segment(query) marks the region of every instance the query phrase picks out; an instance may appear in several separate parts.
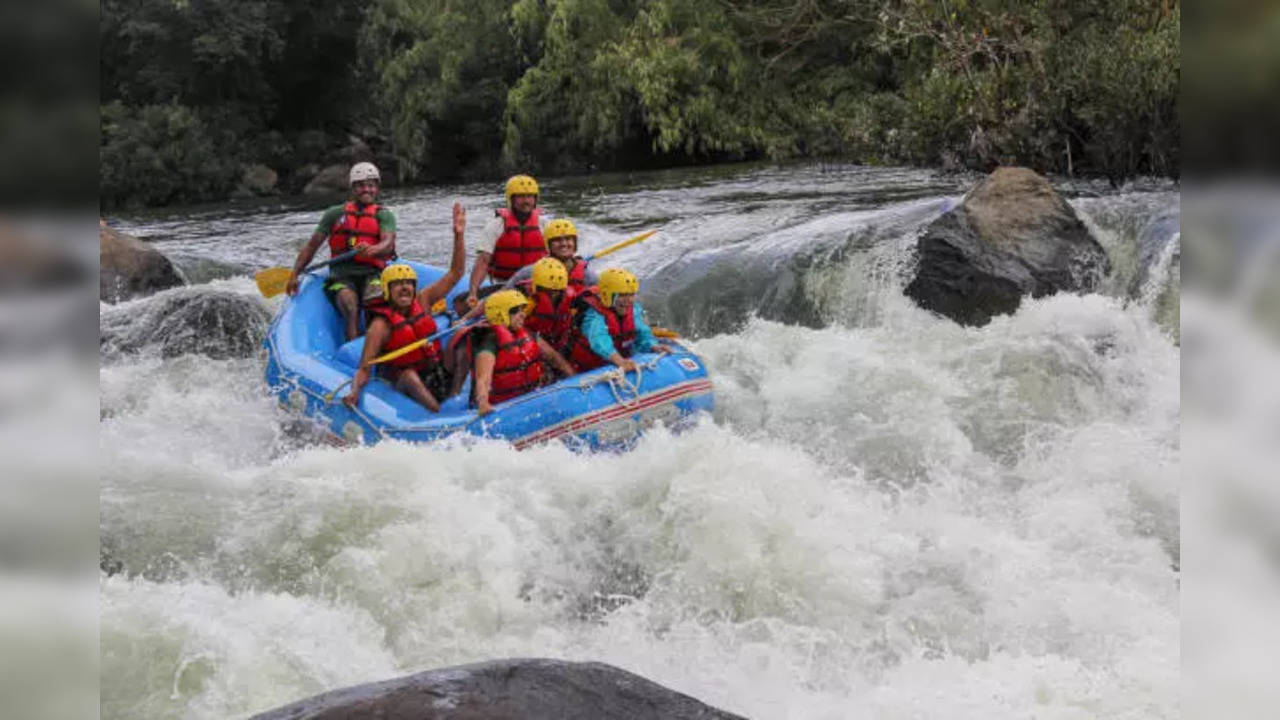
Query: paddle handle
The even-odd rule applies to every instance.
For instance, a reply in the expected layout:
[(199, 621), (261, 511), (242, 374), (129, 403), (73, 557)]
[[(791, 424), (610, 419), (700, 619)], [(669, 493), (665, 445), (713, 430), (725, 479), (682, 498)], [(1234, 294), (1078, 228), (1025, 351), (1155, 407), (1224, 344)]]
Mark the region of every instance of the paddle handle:
[(325, 261), (311, 264), (302, 271), (304, 273), (319, 269), (334, 263), (340, 262), (354, 258), (357, 254), (357, 250), (350, 250)]

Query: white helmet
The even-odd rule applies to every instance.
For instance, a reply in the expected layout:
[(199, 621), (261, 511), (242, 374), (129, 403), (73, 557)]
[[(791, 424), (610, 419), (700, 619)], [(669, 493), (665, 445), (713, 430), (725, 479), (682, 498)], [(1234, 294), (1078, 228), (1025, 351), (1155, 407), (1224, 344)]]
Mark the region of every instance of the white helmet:
[(358, 182), (369, 180), (380, 181), (380, 175), (376, 166), (368, 162), (359, 162), (352, 166), (349, 175), (349, 184), (353, 185)]

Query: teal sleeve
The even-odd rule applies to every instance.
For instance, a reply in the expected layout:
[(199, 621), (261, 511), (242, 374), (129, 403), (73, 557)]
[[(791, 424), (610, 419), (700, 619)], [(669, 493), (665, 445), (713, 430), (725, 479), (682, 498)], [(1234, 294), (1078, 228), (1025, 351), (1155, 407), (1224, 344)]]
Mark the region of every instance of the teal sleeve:
[(584, 312), (581, 329), (587, 339), (592, 351), (603, 359), (609, 359), (617, 350), (608, 331), (608, 326), (604, 318), (595, 309), (587, 308)]
[(644, 318), (644, 313), (641, 305), (638, 301), (633, 303), (633, 316), (636, 333), (636, 339), (633, 346), (635, 352), (648, 352), (652, 350), (656, 344), (656, 338)]

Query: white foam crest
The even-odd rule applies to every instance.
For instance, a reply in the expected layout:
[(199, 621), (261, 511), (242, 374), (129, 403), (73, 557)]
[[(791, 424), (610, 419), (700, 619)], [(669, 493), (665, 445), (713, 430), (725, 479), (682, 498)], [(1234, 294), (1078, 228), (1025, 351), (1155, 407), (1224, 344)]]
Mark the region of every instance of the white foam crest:
[(218, 718), (247, 715), (334, 687), (390, 677), (396, 671), (394, 663), (381, 646), (382, 630), (360, 609), (331, 605), (315, 598), (273, 593), (244, 592), (232, 595), (219, 586), (196, 582), (158, 583), (115, 576), (101, 579), (100, 647), (102, 668), (101, 711), (103, 717), (161, 717)]
[[(745, 437), (706, 422), (683, 436), (654, 433), (629, 454), (581, 456), (553, 446), (515, 454), (499, 443), (457, 444), (427, 448), (393, 444), (353, 450), (309, 449), (257, 471), (220, 548), (226, 563), (254, 565), (261, 594), (288, 589), (339, 607), (354, 607), (374, 621), (399, 672), (502, 656), (541, 655), (610, 661), (729, 709), (764, 717), (842, 717), (876, 688), (871, 708), (884, 709), (929, 677), (951, 677), (934, 710), (950, 702), (975, 702), (962, 679), (990, 682), (1008, 672), (1015, 680), (1005, 694), (973, 707), (996, 713), (1076, 706), (1106, 710), (1163, 702), (1178, 671), (1160, 660), (1177, 647), (1176, 604), (1168, 556), (1133, 521), (1125, 489), (1141, 457), (1104, 460), (1115, 447), (1105, 429), (1084, 425), (1058, 453), (1030, 456), (1013, 473), (936, 471), (911, 491), (888, 493), (792, 444)], [(1106, 451), (1055, 472), (1084, 449)], [(1130, 437), (1125, 451), (1144, 452), (1142, 437)], [(1102, 495), (1101, 511), (1084, 501), (1091, 494)], [(1154, 468), (1143, 475), (1157, 481), (1167, 469)]]

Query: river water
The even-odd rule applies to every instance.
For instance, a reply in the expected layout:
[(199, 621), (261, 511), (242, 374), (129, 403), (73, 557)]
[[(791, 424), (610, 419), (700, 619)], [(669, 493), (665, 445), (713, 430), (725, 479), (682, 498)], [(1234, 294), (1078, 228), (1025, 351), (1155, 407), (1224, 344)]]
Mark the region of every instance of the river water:
[[(542, 203), (551, 214), (575, 219), (587, 253), (651, 227), (659, 234), (602, 262), (636, 270), (652, 321), (681, 330), (706, 362), (716, 386), (717, 412), (683, 435), (653, 432), (628, 454), (577, 455), (557, 445), (517, 452), (500, 443), (340, 448), (325, 444), (267, 397), (260, 358), (163, 357), (151, 348), (101, 357), (101, 411), (101, 708), (103, 718), (222, 718), (246, 715), (335, 687), (490, 658), (533, 656), (609, 662), (724, 709), (755, 718), (1175, 718), (1179, 713), (1179, 504), (1178, 190), (1155, 182), (1119, 191), (1081, 182), (1060, 187), (1112, 257), (1115, 270), (1099, 294), (1038, 299), (980, 329), (960, 327), (914, 307), (901, 293), (917, 233), (977, 179), (922, 170), (738, 165), (711, 168), (547, 180)], [(319, 216), (319, 208), (278, 204), (207, 207), (107, 220), (154, 242), (200, 287), (257, 298), (250, 272), (290, 261)], [(441, 264), (447, 259), (450, 205), (460, 198), (476, 230), (500, 198), (496, 185), (390, 190), (382, 199), (398, 212), (401, 255)], [(151, 298), (103, 309), (103, 313), (145, 312)]]

